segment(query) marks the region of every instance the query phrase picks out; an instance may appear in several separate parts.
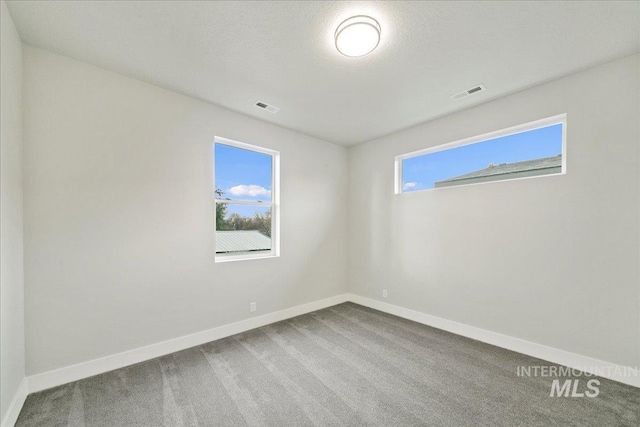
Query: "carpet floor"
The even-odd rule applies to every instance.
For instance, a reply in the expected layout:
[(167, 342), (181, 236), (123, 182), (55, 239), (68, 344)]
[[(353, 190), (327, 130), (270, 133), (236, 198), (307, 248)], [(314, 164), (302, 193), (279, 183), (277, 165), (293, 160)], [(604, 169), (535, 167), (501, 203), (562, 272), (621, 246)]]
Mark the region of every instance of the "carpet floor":
[[(544, 361), (459, 336), (351, 303), (345, 303), (138, 364), (29, 395), (17, 422), (18, 426), (358, 426), (640, 426), (640, 389), (600, 378), (599, 395), (595, 397), (549, 397), (553, 378), (517, 376), (519, 366), (558, 366)], [(587, 390), (584, 384), (589, 377), (578, 377), (581, 391)]]

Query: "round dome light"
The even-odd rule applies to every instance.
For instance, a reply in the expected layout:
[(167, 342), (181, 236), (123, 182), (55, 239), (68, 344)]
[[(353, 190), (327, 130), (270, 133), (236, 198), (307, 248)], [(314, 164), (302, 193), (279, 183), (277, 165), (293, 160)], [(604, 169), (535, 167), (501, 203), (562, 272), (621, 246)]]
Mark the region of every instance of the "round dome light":
[(378, 46), (380, 39), (381, 28), (379, 23), (374, 19), (368, 16), (354, 16), (343, 21), (338, 27), (335, 33), (335, 43), (337, 50), (345, 56), (354, 57), (363, 56), (371, 52)]

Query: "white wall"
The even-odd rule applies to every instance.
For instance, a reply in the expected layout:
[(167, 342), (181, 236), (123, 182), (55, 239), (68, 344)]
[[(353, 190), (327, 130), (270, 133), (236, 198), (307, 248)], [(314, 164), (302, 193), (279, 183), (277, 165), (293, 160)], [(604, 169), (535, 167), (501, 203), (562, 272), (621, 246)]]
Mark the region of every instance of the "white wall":
[[(626, 366), (640, 366), (639, 194), (640, 88), (639, 55), (635, 55), (508, 96), (351, 149), (350, 154), (350, 286), (353, 293), (382, 301), (382, 288), (390, 293), (385, 302), (563, 350)], [(394, 196), (394, 156), (567, 112), (568, 116), (567, 175), (441, 189)]]
[[(24, 46), (25, 239), (27, 371), (28, 376), (249, 318), (248, 301), (258, 301), (257, 315), (340, 294), (346, 290), (380, 300), (382, 288), (390, 290), (387, 302), (526, 340), (623, 365), (640, 365), (640, 189), (639, 56), (635, 55), (506, 97), (351, 149), (345, 149), (39, 49)], [(393, 195), (393, 156), (562, 113), (568, 113), (567, 175)], [(214, 264), (211, 145), (214, 134), (282, 151), (282, 256), (276, 259)]]
[[(26, 45), (24, 49), (25, 238), (27, 375), (31, 375), (112, 354), (249, 318), (249, 301), (257, 301), (259, 315), (346, 292), (346, 210), (348, 153), (346, 149), (262, 122), (163, 89)], [(281, 254), (279, 258), (214, 264), (214, 207), (212, 195), (212, 141), (216, 135), (281, 151)]]
[(11, 403), (25, 375), (24, 314), (23, 238), (22, 128), (22, 45), (5, 2), (0, 3), (1, 32), (0, 43), (0, 78), (1, 82), (0, 145), (0, 255), (0, 420), (4, 419)]

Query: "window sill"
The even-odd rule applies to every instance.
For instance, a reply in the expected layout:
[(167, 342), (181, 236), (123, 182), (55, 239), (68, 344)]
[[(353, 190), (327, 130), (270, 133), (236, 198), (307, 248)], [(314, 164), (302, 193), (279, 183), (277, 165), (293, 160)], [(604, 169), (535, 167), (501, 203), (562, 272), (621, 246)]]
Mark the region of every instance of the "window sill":
[(271, 252), (267, 253), (261, 254), (249, 254), (227, 255), (215, 255), (215, 263), (221, 263), (238, 261), (251, 260), (270, 258), (274, 258), (279, 257), (279, 254), (275, 254)]

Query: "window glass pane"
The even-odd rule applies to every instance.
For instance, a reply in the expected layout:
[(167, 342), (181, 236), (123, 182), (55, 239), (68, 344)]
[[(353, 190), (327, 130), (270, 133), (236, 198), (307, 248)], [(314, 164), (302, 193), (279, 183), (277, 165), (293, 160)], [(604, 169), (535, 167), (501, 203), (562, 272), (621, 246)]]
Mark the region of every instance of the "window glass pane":
[(271, 206), (242, 205), (231, 203), (216, 203), (216, 253), (239, 253), (271, 251)]
[(562, 124), (557, 124), (511, 135), (492, 139), (409, 158), (402, 161), (402, 191), (407, 192), (428, 189), (533, 176), (562, 173), (562, 148), (563, 150)]
[(215, 143), (215, 172), (216, 198), (220, 199), (271, 202), (272, 193), (272, 156), (270, 155), (217, 143)]

